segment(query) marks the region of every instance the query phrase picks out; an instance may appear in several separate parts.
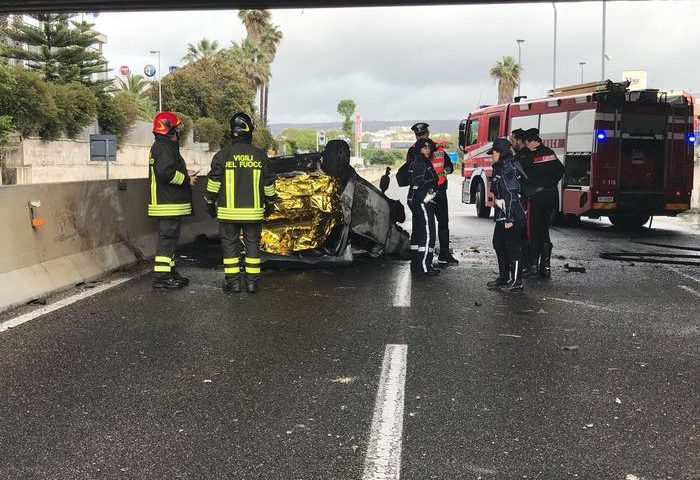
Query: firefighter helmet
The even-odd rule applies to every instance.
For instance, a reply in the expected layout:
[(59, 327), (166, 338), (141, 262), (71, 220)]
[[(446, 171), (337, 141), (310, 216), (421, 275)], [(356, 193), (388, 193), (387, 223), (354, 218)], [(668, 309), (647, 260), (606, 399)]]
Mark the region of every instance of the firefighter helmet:
[(230, 127), (231, 133), (233, 137), (252, 136), (255, 127), (250, 116), (243, 112), (239, 112), (231, 117), (230, 122)]
[(153, 124), (153, 134), (173, 135), (173, 130), (180, 126), (181, 126), (182, 122), (174, 113), (166, 111), (167, 112), (160, 112), (155, 116)]

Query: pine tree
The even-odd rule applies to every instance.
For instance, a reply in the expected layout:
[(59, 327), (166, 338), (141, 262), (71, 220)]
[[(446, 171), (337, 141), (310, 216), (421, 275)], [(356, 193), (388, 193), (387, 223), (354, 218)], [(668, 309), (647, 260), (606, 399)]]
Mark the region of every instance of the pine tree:
[(46, 81), (62, 83), (77, 82), (103, 90), (108, 84), (107, 80), (92, 80), (93, 74), (105, 72), (107, 63), (101, 53), (89, 48), (98, 43), (98, 33), (91, 28), (95, 25), (84, 22), (71, 21), (72, 14), (40, 14), (30, 16), (41, 23), (37, 26), (26, 23), (14, 23), (5, 30), (6, 39), (0, 47), (0, 55), (4, 57), (24, 61), (28, 68), (41, 71)]

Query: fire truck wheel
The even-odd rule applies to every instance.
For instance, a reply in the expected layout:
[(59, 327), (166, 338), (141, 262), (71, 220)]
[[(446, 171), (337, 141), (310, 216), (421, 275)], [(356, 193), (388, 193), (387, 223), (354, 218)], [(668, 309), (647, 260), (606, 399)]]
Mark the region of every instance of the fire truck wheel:
[(611, 223), (617, 228), (621, 230), (636, 230), (641, 228), (645, 224), (649, 221), (650, 215), (612, 215), (608, 217)]
[(477, 214), (478, 218), (488, 218), (491, 212), (491, 208), (486, 206), (486, 193), (485, 188), (483, 182), (479, 181), (477, 186), (477, 190), (475, 196), (475, 202)]

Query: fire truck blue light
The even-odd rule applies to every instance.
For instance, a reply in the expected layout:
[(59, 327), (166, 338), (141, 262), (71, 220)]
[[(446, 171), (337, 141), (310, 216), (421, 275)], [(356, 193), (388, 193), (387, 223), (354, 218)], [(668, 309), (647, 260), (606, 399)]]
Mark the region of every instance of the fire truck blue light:
[(605, 131), (603, 130), (599, 130), (601, 131), (598, 131), (596, 136), (599, 141), (603, 141), (605, 140), (607, 136)]
[(689, 134), (688, 138), (688, 142), (695, 145), (697, 138), (695, 134)]

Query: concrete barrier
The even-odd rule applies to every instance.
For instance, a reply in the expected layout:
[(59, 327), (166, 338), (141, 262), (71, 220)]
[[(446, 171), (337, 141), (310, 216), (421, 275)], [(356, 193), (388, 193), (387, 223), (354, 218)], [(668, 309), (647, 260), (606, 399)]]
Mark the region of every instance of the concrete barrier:
[[(90, 281), (115, 269), (126, 266), (155, 253), (157, 222), (146, 215), (149, 191), (147, 179), (8, 186), (0, 187), (0, 215), (6, 227), (0, 237), (0, 311), (25, 303), (29, 300), (47, 295), (83, 281)], [(203, 195), (206, 182), (199, 182), (193, 190), (195, 216), (184, 219), (180, 242), (189, 243), (199, 234), (215, 234), (218, 230), (218, 224), (206, 214)], [(40, 202), (41, 206), (35, 209), (36, 216), (44, 221), (43, 226), (31, 227), (30, 202)]]

